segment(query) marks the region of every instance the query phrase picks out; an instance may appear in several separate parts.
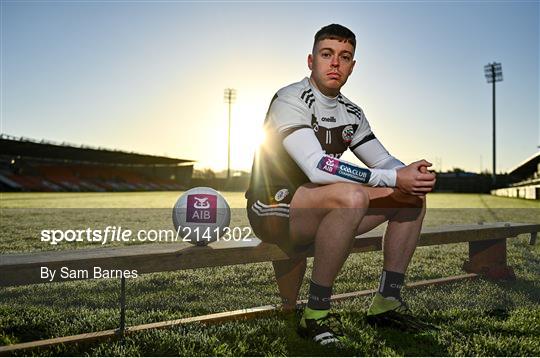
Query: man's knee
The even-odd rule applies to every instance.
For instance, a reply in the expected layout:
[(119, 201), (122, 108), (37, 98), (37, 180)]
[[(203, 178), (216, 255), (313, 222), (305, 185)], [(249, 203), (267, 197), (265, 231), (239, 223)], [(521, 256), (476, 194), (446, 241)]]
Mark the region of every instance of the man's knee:
[(426, 213), (427, 203), (427, 196), (421, 196), (423, 197), (418, 197), (421, 199), (418, 206), (418, 209), (420, 209), (420, 214), (419, 216), (422, 221)]
[(333, 199), (336, 208), (357, 209), (367, 209), (369, 205), (369, 195), (367, 191), (360, 185), (351, 184), (343, 183), (336, 188)]
[(397, 217), (401, 219), (400, 221), (423, 221), (426, 211), (426, 196), (418, 196), (408, 195), (408, 200), (406, 201), (406, 205), (401, 206), (398, 211)]
[(409, 195), (413, 198), (410, 199), (410, 207), (418, 209), (424, 209), (425, 211), (426, 205), (426, 196), (417, 196)]

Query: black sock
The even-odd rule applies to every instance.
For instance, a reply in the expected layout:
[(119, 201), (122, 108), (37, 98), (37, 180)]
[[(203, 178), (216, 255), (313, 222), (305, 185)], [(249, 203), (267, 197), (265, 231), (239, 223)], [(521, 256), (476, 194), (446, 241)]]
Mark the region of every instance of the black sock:
[(307, 305), (310, 309), (321, 310), (326, 310), (330, 309), (330, 299), (332, 292), (332, 287), (321, 286), (317, 284), (310, 280), (309, 296)]
[(389, 271), (383, 269), (380, 280), (379, 289), (379, 293), (384, 297), (393, 297), (399, 299), (401, 298), (400, 294), (402, 286), (403, 286), (404, 280), (405, 275), (401, 273)]

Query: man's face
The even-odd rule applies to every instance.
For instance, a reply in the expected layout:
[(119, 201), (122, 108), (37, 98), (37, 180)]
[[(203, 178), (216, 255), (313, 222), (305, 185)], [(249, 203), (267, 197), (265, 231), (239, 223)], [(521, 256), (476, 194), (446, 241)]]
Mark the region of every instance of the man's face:
[(354, 67), (355, 63), (353, 58), (354, 54), (354, 48), (350, 43), (332, 39), (324, 39), (316, 44), (313, 54), (308, 55), (308, 66), (311, 71), (311, 79), (319, 90), (326, 96), (335, 97), (339, 92), (341, 88), (346, 82)]

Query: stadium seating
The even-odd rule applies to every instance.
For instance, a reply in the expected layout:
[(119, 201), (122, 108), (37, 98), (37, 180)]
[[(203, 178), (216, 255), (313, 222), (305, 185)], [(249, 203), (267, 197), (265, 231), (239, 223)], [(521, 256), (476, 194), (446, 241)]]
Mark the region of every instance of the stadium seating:
[(187, 187), (172, 180), (142, 175), (128, 169), (121, 169), (109, 166), (87, 165), (31, 164), (31, 170), (25, 170), (33, 174), (18, 174), (5, 167), (0, 170), (0, 184), (8, 190), (25, 191), (94, 191), (98, 192), (111, 191), (183, 190)]
[(74, 192), (87, 191), (136, 191), (159, 190), (184, 190), (189, 186), (193, 169), (193, 162), (188, 160), (147, 155), (83, 146), (79, 147), (42, 141), (36, 141), (26, 138), (16, 138), (1, 134), (0, 139), (0, 190), (11, 191), (70, 191)]

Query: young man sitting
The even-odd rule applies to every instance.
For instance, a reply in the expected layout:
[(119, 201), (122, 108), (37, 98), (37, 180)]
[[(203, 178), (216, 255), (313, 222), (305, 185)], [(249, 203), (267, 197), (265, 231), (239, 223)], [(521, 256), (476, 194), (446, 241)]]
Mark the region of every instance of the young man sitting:
[[(435, 175), (428, 172), (429, 162), (422, 160), (406, 165), (389, 154), (373, 133), (363, 111), (340, 92), (353, 70), (356, 42), (354, 33), (341, 25), (333, 24), (324, 27), (316, 33), (312, 52), (307, 60), (311, 73), (310, 77), (280, 89), (271, 101), (264, 124), (266, 139), (255, 155), (250, 185), (246, 195), (248, 216), (254, 231), (261, 240), (277, 244), (291, 256), (306, 246), (313, 245), (315, 250), (308, 302), (299, 324), (300, 333), (323, 345), (337, 342), (341, 334), (329, 321), (334, 316), (329, 313), (333, 283), (349, 254), (354, 236), (370, 231), (387, 220), (388, 224), (384, 237), (384, 260), (379, 289), (368, 311), (368, 320), (373, 323), (399, 323), (411, 318), (400, 294), (406, 270), (416, 247), (425, 212), (425, 195), (431, 191), (435, 183)], [(289, 260), (274, 262), (274, 269), (284, 309), (294, 311), (298, 294), (306, 268), (306, 257), (296, 257)], [(351, 150), (368, 168), (338, 159), (347, 149)]]

